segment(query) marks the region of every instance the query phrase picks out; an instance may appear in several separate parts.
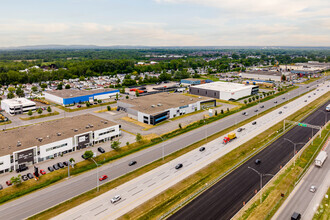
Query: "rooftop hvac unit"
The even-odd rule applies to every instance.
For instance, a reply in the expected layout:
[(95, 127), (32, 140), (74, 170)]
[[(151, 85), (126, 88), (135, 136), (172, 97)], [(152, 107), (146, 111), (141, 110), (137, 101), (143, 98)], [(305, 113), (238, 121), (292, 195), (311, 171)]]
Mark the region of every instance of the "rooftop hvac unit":
[(19, 140), (17, 143), (17, 147), (21, 146), (21, 142)]
[(90, 127), (88, 125), (84, 128), (88, 129)]
[(104, 120), (104, 124), (107, 124), (109, 122), (105, 121)]
[(78, 130), (79, 129), (74, 129), (74, 132), (77, 132)]
[(61, 136), (61, 133), (57, 133), (57, 136)]
[(153, 108), (157, 107), (155, 105), (151, 105), (152, 109)]
[(198, 98), (201, 99), (200, 95)]
[(193, 101), (192, 97), (191, 99), (190, 97), (190, 101)]
[(158, 103), (157, 106), (162, 106), (162, 104), (160, 103)]
[(94, 126), (92, 124), (88, 124), (90, 125), (88, 126), (92, 128)]
[(41, 142), (42, 142), (43, 138), (38, 138), (38, 141)]

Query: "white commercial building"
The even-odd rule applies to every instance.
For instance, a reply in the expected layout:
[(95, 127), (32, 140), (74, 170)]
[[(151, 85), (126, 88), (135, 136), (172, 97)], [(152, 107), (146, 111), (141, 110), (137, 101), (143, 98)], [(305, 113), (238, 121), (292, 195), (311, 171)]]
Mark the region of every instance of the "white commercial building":
[(1, 101), (1, 108), (7, 112), (8, 114), (13, 115), (26, 113), (30, 110), (34, 111), (35, 109), (36, 111), (36, 103), (25, 98), (18, 98), (14, 99), (6, 99)]
[(256, 85), (247, 85), (235, 83), (217, 81), (219, 82), (216, 82), (192, 86), (189, 89), (190, 94), (215, 98), (225, 100), (236, 100), (240, 98), (252, 95), (257, 94), (260, 88)]
[(119, 125), (90, 114), (86, 114), (73, 117), (45, 122), (42, 123), (0, 132), (0, 173), (8, 172), (14, 170), (19, 170), (27, 166), (31, 165), (50, 159), (55, 158), (63, 154), (82, 149), (93, 145), (97, 143), (107, 141), (119, 136), (121, 134)]

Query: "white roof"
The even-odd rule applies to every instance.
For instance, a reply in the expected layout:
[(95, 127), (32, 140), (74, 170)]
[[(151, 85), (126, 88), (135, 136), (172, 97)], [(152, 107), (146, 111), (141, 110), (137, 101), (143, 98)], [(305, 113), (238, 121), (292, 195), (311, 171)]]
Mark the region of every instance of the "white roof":
[(255, 85), (248, 85), (236, 83), (226, 82), (219, 81), (215, 82), (209, 83), (193, 86), (193, 88), (197, 88), (213, 90), (225, 92), (234, 92), (246, 89), (250, 89), (253, 87), (255, 87)]
[(25, 98), (16, 98), (14, 99), (6, 99), (1, 101), (5, 103), (6, 103), (6, 104), (11, 106), (22, 105), (35, 105), (36, 103)]

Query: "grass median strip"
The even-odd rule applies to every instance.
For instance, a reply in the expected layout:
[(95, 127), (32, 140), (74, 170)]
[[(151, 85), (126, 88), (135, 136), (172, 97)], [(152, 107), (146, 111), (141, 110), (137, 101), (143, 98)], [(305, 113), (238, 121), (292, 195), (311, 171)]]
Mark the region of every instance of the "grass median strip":
[(318, 209), (313, 217), (313, 220), (326, 220), (330, 219), (330, 188), (328, 188), (328, 190), (321, 203)]
[[(96, 190), (92, 190), (76, 197), (56, 206), (37, 215), (30, 219), (47, 219), (52, 216), (54, 216), (72, 208), (101, 194), (108, 191), (113, 188), (141, 175), (153, 169), (186, 153), (206, 143), (206, 140), (202, 140), (198, 142), (174, 153), (166, 157), (165, 156), (165, 160), (159, 160), (154, 162), (128, 174), (119, 178), (114, 181), (105, 184), (101, 186), (100, 192), (96, 192)], [(257, 117), (253, 117), (248, 120), (237, 125), (222, 131), (212, 136), (208, 137), (208, 142), (213, 140), (227, 133), (233, 129), (235, 129), (241, 126), (246, 123), (253, 121)], [(235, 157), (240, 156), (245, 156), (248, 151), (244, 152), (235, 152), (233, 153)], [(259, 116), (266, 114), (270, 111), (276, 109), (274, 108), (261, 113)], [(282, 124), (280, 122), (276, 130), (281, 129)], [(301, 116), (302, 114), (295, 113), (295, 117)], [(256, 139), (256, 141), (262, 141), (262, 137)], [(232, 163), (231, 159), (230, 161), (226, 161), (227, 165)], [(198, 182), (197, 185), (191, 186), (192, 187), (196, 186), (198, 189)], [(271, 136), (271, 132), (267, 134)], [(153, 206), (149, 204), (149, 208)], [(310, 109), (307, 107), (306, 111)], [(286, 103), (281, 104), (285, 105)], [(281, 105), (276, 106), (280, 107)]]
[(55, 111), (56, 112), (53, 112), (45, 114), (35, 116), (27, 117), (20, 117), (21, 120), (31, 120), (36, 119), (43, 118), (51, 116), (59, 115), (59, 112)]

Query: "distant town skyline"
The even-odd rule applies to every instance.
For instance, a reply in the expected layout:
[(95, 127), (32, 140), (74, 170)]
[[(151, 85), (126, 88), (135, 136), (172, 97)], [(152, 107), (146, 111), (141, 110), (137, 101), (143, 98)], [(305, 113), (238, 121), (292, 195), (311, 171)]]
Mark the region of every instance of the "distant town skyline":
[(124, 45), (133, 46), (137, 45), (150, 46), (330, 46), (330, 0), (276, 0), (272, 1), (258, 0), (137, 0), (59, 0), (55, 1), (33, 0), (29, 1), (17, 0), (15, 1), (6, 1), (1, 4), (2, 12), (0, 16), (0, 47), (13, 47), (17, 46), (57, 44), (66, 45), (94, 45), (103, 46)]

